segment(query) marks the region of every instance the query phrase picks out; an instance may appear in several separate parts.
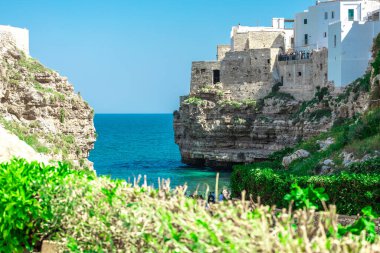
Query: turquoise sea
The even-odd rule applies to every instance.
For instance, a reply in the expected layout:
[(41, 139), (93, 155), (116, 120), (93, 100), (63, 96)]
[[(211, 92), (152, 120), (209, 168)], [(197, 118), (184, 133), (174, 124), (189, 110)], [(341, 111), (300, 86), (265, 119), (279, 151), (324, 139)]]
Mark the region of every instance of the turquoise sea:
[[(147, 176), (149, 184), (153, 184), (157, 187), (158, 178), (165, 179), (170, 179), (172, 186), (182, 185), (187, 183), (191, 192), (199, 185), (199, 191), (204, 191), (207, 183), (213, 190), (215, 186), (215, 179), (217, 171), (206, 168), (193, 168), (181, 163), (181, 159), (178, 147), (174, 142), (173, 121), (173, 116), (170, 114), (97, 114), (95, 117), (95, 125), (98, 136), (94, 149), (91, 153), (89, 159), (94, 162), (94, 166), (98, 175), (108, 175), (114, 178), (129, 180), (133, 181), (138, 175)], [(220, 171), (219, 189), (224, 186), (228, 187), (231, 172), (227, 171)]]

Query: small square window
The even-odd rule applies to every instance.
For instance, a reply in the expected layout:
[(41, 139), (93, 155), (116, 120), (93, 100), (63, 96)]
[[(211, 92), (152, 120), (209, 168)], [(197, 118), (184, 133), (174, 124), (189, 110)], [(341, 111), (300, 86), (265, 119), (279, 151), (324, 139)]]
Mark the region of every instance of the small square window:
[(308, 19), (304, 19), (304, 24), (308, 24)]

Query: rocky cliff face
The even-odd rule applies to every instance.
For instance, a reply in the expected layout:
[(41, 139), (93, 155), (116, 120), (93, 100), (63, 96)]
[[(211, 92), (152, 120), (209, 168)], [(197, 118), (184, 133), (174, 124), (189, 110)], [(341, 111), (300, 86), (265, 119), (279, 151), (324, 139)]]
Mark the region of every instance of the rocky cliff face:
[(33, 148), (36, 152), (41, 153), (55, 161), (67, 161), (78, 167), (92, 167), (92, 163), (87, 160), (90, 151), (93, 147), (95, 140), (95, 130), (93, 122), (94, 111), (74, 90), (73, 86), (68, 82), (66, 78), (53, 71), (46, 68), (35, 60), (26, 56), (21, 52), (10, 42), (3, 39), (0, 43), (0, 123), (10, 132), (16, 135)]
[(334, 89), (326, 87), (318, 90), (314, 98), (306, 102), (300, 102), (296, 100), (289, 94), (279, 92), (278, 87), (274, 86), (272, 92), (263, 99), (257, 101), (249, 100), (234, 101), (228, 96), (229, 92), (221, 84), (205, 86), (188, 97), (183, 98), (179, 110), (174, 113), (175, 142), (179, 145), (183, 162), (190, 165), (217, 167), (225, 168), (235, 164), (249, 163), (267, 159), (274, 152), (293, 145), (301, 140), (309, 138), (329, 129), (335, 121), (341, 118), (351, 117), (357, 113), (363, 112), (368, 106), (368, 88), (363, 87), (364, 80), (358, 80), (339, 95), (332, 95)]

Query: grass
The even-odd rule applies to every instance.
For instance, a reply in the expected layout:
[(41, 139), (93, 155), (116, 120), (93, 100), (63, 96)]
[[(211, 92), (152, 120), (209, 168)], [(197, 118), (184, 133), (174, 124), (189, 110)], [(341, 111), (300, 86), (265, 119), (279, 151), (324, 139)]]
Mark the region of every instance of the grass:
[[(273, 208), (250, 201), (224, 202), (206, 205), (205, 201), (187, 198), (181, 188), (171, 189), (169, 181), (161, 181), (158, 189), (147, 186), (146, 182), (139, 182), (138, 178), (132, 184), (119, 180), (114, 180), (104, 177), (96, 177), (90, 172), (73, 170), (62, 164), (56, 167), (40, 165), (36, 163), (29, 164), (22, 160), (15, 160), (7, 164), (0, 164), (0, 182), (2, 186), (0, 197), (0, 219), (5, 226), (0, 226), (0, 251), (10, 252), (14, 251), (21, 252), (25, 249), (39, 251), (43, 239), (56, 242), (62, 251), (77, 252), (235, 252), (354, 252), (358, 249), (362, 252), (372, 252), (380, 245), (379, 237), (370, 229), (358, 229), (359, 222), (350, 227), (342, 227), (338, 225), (336, 212), (333, 206), (317, 215), (314, 208), (277, 211)], [(371, 224), (371, 212), (367, 212), (360, 221)], [(315, 188), (316, 193), (321, 192)]]
[(189, 97), (188, 99), (184, 100), (183, 104), (184, 102), (184, 104), (193, 105), (200, 106), (204, 104), (205, 102), (206, 101), (202, 99), (197, 97)]
[(30, 129), (34, 129), (39, 126), (39, 123), (35, 121), (27, 126), (17, 122), (13, 121), (8, 121), (1, 117), (0, 118), (0, 124), (4, 126), (5, 129), (14, 134), (21, 140), (23, 141), (33, 148), (36, 152), (44, 154), (48, 154), (57, 155), (61, 154), (64, 160), (68, 160), (69, 154), (73, 153), (77, 153), (78, 148), (74, 136), (69, 134), (55, 134), (55, 135), (42, 132), (34, 131), (30, 131)]
[(17, 123), (13, 121), (8, 121), (1, 117), (0, 118), (0, 124), (4, 126), (5, 129), (17, 136), (20, 140), (24, 141), (36, 151), (39, 153), (43, 153), (44, 154), (49, 153), (49, 149), (44, 145), (41, 143), (37, 134), (30, 134), (29, 129), (28, 127), (24, 126), (20, 123)]
[(54, 90), (54, 89), (42, 86), (41, 84), (36, 81), (34, 81), (34, 86), (36, 90), (42, 93), (47, 93), (52, 95), (51, 100), (52, 103), (54, 103), (58, 101), (65, 101), (65, 95), (61, 93)]

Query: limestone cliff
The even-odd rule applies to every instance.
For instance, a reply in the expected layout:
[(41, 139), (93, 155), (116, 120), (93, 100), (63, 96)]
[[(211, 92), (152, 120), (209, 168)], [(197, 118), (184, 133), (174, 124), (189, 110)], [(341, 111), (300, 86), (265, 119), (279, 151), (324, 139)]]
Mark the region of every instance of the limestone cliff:
[[(95, 130), (93, 122), (94, 111), (79, 95), (75, 93), (72, 85), (68, 83), (67, 78), (61, 76), (56, 72), (46, 68), (34, 59), (26, 56), (9, 41), (1, 38), (0, 43), (0, 124), (10, 132), (29, 145), (38, 153), (42, 153), (52, 161), (65, 161), (70, 162), (75, 166), (92, 167), (92, 163), (86, 160), (95, 141)], [(5, 139), (4, 134), (0, 134), (0, 138)]]
[(180, 109), (174, 113), (175, 142), (179, 145), (182, 157), (184, 163), (197, 166), (228, 167), (237, 163), (250, 163), (266, 159), (274, 152), (293, 145), (301, 140), (309, 138), (329, 129), (340, 118), (351, 117), (366, 110), (368, 106), (368, 80), (360, 79), (350, 86), (340, 95), (333, 95), (333, 87), (319, 88), (312, 100), (304, 102), (298, 101), (289, 94), (280, 92), (279, 87), (275, 85), (269, 95), (257, 101), (251, 100), (232, 100), (229, 96), (229, 91), (223, 88), (222, 84), (204, 86), (204, 87), (193, 92), (191, 96), (182, 98)]

